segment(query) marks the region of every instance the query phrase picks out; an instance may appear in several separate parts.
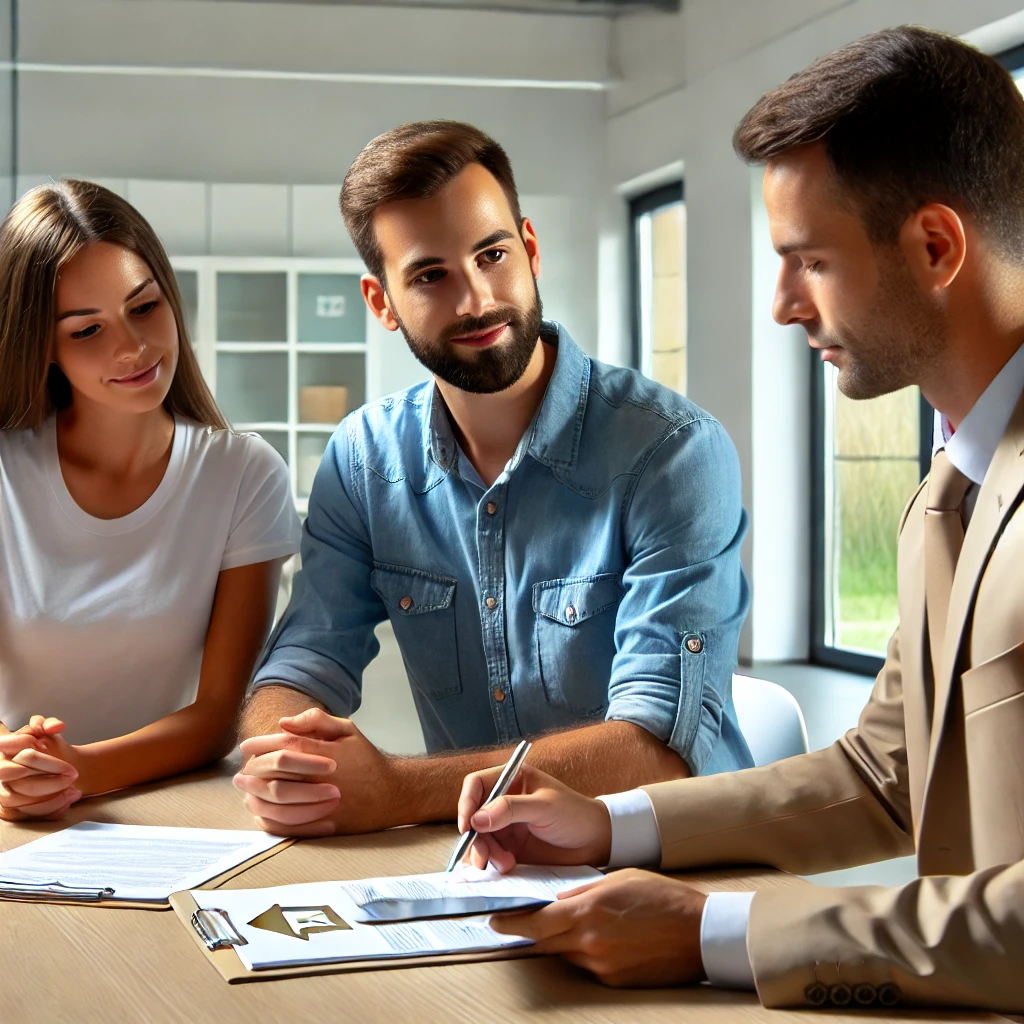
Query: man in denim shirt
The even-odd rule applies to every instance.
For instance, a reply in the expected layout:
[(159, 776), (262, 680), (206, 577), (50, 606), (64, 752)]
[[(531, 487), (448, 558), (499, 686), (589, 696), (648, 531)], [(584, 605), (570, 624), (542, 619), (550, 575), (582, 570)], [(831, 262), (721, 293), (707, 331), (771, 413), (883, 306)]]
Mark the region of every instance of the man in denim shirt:
[[(464, 774), (503, 760), (519, 737), (538, 737), (530, 761), (588, 794), (621, 790), (643, 783), (747, 767), (752, 763), (732, 708), (730, 684), (748, 593), (738, 554), (746, 526), (736, 453), (723, 428), (706, 412), (634, 371), (607, 367), (588, 358), (558, 324), (540, 320), (538, 241), (529, 220), (521, 217), (508, 157), (497, 143), (470, 125), (427, 121), (394, 129), (370, 143), (349, 170), (341, 195), (346, 224), (370, 272), (362, 281), (365, 302), (385, 328), (399, 330), (435, 379), (365, 407), (344, 420), (327, 448), (312, 491), (293, 596), (256, 673), (242, 723), (247, 765), (234, 781), (263, 828), (302, 836), (350, 832), (453, 817)], [(359, 705), (362, 672), (379, 650), (373, 629), (389, 617), (406, 665), (429, 754), (426, 758), (390, 758), (370, 744), (347, 718)]]

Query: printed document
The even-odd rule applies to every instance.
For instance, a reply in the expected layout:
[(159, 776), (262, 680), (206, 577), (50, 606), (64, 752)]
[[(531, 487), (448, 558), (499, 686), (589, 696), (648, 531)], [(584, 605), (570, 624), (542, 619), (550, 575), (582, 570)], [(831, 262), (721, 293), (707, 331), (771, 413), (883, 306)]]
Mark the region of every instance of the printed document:
[(51, 834), (0, 855), (0, 894), (6, 887), (55, 885), (85, 889), (113, 889), (112, 900), (166, 902), (172, 892), (195, 887), (282, 843), (283, 839), (257, 831), (202, 829), (83, 822)]
[(461, 865), (453, 871), (417, 875), (373, 878), (343, 883), (346, 893), (358, 907), (383, 899), (423, 900), (472, 896), (489, 897), (534, 897), (554, 900), (558, 894), (601, 879), (603, 873), (587, 867), (571, 867), (519, 865), (511, 873), (503, 875), (492, 868), (483, 870)]
[(246, 968), (253, 971), (296, 966), (489, 951), (530, 946), (533, 940), (496, 933), (488, 926), (489, 916), (466, 917), (381, 924), (361, 924), (359, 900), (397, 897), (432, 898), (452, 894), (452, 887), (460, 895), (494, 895), (546, 896), (552, 898), (557, 893), (602, 878), (599, 872), (586, 868), (519, 868), (505, 878), (483, 871), (459, 881), (452, 875), (428, 875), (370, 879), (357, 882), (318, 882), (259, 889), (198, 890), (190, 893), (199, 908), (222, 912), (245, 943), (232, 947)]

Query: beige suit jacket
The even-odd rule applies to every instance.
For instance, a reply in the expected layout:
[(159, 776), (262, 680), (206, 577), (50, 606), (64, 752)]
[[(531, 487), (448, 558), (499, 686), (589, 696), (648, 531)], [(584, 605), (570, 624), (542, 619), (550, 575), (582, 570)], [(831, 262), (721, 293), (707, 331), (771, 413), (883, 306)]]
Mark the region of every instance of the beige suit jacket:
[(836, 985), (896, 985), (904, 1002), (1024, 1012), (1024, 400), (1022, 396), (983, 482), (956, 569), (940, 664), (933, 668), (926, 625), (924, 535), (926, 485), (914, 495), (901, 522), (898, 562), (900, 624), (858, 725), (830, 748), (751, 770), (645, 787), (655, 809), (662, 845), (663, 870), (727, 863), (759, 862), (797, 873), (814, 873), (917, 852), (920, 878), (905, 887), (824, 888), (812, 885), (758, 893), (751, 908), (747, 945), (759, 994), (765, 1006), (806, 1006)]

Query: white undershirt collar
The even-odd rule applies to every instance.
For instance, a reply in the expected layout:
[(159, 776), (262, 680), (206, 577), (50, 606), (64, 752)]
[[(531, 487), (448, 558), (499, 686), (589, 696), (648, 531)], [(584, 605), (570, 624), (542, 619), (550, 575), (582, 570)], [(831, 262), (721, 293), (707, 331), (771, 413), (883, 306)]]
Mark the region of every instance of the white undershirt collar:
[(974, 483), (980, 485), (983, 481), (996, 450), (1024, 390), (1024, 345), (1022, 345), (987, 387), (956, 430), (952, 432), (945, 414), (936, 411), (933, 446), (933, 452), (944, 448), (951, 463)]

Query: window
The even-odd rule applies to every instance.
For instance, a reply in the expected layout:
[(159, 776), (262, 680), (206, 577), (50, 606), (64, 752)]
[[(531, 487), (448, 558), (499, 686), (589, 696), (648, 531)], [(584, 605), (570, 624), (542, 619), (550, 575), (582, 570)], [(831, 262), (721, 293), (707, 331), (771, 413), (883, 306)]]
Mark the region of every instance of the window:
[(687, 369), (686, 328), (686, 308), (685, 207), (682, 182), (677, 182), (633, 199), (630, 204), (632, 229), (631, 250), (633, 313), (633, 365), (657, 382), (685, 394)]
[(812, 351), (814, 366), (813, 396), (816, 427), (812, 476), (815, 510), (812, 658), (816, 661), (849, 670), (876, 673), (880, 667), (889, 640), (898, 623), (896, 576), (897, 525), (904, 507), (930, 465), (933, 413), (915, 386), (865, 402), (849, 399), (837, 388), (838, 371)]

